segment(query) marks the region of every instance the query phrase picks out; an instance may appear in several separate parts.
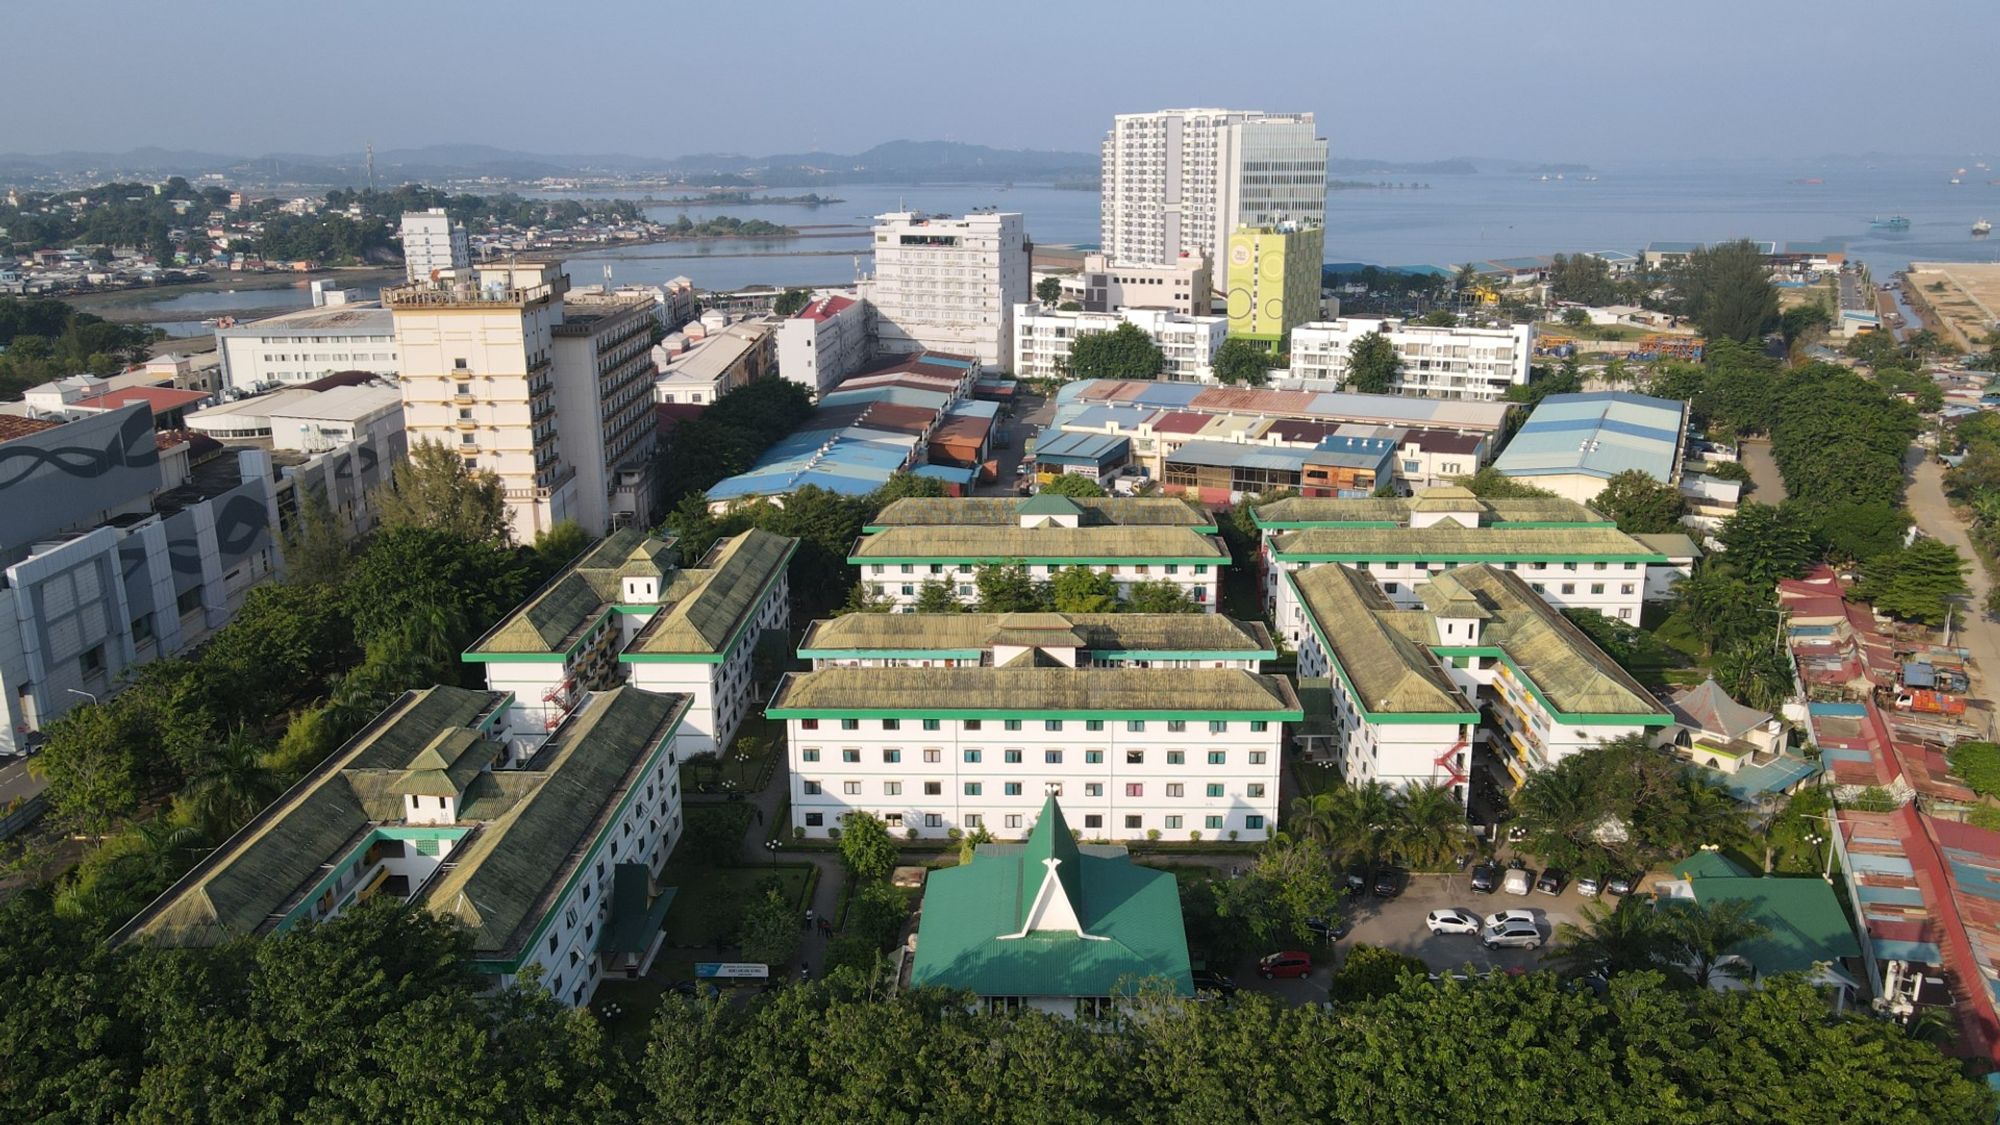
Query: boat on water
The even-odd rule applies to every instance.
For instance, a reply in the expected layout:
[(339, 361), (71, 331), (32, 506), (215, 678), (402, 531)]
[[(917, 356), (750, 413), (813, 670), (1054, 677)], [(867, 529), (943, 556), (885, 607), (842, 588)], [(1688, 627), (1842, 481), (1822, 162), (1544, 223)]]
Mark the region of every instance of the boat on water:
[(1789, 182), (1795, 185), (1816, 186), (1823, 185), (1824, 181), (1822, 178), (1814, 177), (1796, 178)]
[(1903, 216), (1897, 215), (1886, 218), (1876, 218), (1870, 221), (1871, 228), (1889, 230), (1907, 230), (1910, 226), (1910, 220)]
[(1975, 221), (1971, 229), (1973, 235), (1978, 236), (1984, 236), (1990, 234), (1992, 229), (1992, 224), (1986, 218), (1982, 217)]
[(1959, 185), (1963, 182), (1961, 178), (1954, 176), (1949, 179), (1948, 183), (1951, 185)]

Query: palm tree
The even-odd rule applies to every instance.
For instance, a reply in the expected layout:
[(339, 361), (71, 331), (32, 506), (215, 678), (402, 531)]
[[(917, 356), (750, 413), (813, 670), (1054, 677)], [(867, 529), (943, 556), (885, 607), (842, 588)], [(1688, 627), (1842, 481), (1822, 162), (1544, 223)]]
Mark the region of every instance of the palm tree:
[(1396, 801), (1395, 814), (1389, 835), (1392, 846), (1410, 862), (1421, 867), (1437, 867), (1469, 845), (1472, 834), (1461, 805), (1445, 787), (1433, 784), (1414, 786), (1404, 791)]
[(265, 763), (263, 748), (240, 726), (210, 757), (208, 761), (191, 779), (186, 794), (188, 809), (195, 823), (202, 825), (213, 838), (223, 838), (254, 816), (280, 789), (279, 781)]
[(1750, 973), (1750, 966), (1739, 959), (1730, 959), (1731, 950), (1768, 934), (1770, 929), (1752, 916), (1753, 904), (1746, 900), (1701, 901), (1671, 900), (1662, 904), (1661, 925), (1670, 942), (1670, 958), (1698, 987), (1708, 987), (1719, 978), (1743, 979)]
[(1696, 771), (1683, 771), (1675, 780), (1673, 789), (1634, 809), (1634, 831), (1643, 843), (1668, 856), (1686, 855), (1703, 846), (1743, 843), (1750, 836), (1744, 807), (1724, 788)]
[(1630, 896), (1619, 901), (1614, 908), (1596, 902), (1582, 907), (1582, 923), (1559, 923), (1551, 961), (1564, 971), (1578, 976), (1599, 969), (1609, 974), (1661, 967), (1666, 962), (1671, 942), (1657, 913)]
[(1767, 640), (1745, 640), (1726, 648), (1717, 656), (1714, 667), (1717, 681), (1729, 694), (1750, 706), (1773, 712), (1791, 696), (1793, 685), (1789, 658)]
[(1574, 867), (1591, 854), (1596, 845), (1592, 834), (1607, 814), (1580, 759), (1574, 759), (1551, 768), (1533, 771), (1510, 799), (1515, 818), (1512, 827), (1524, 831), (1526, 850), (1556, 865)]

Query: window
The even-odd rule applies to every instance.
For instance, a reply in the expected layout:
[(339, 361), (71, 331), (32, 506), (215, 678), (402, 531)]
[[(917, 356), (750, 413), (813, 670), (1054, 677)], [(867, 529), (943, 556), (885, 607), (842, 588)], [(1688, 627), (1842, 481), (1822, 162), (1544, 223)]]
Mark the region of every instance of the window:
[(928, 764), (938, 764), (941, 760), (941, 751), (937, 748), (925, 748), (922, 752), (922, 760)]
[(885, 764), (898, 764), (901, 760), (901, 750), (897, 748), (885, 748), (882, 752), (882, 759)]
[(1184, 784), (1180, 783), (1168, 783), (1166, 786), (1166, 796), (1169, 798), (1180, 798), (1184, 796)]
[(1135, 782), (1125, 784), (1125, 796), (1130, 797), (1143, 797), (1144, 793), (1144, 787), (1143, 783)]
[(1003, 784), (1003, 794), (1006, 796), (1022, 796), (1022, 783), (1016, 782), (1007, 782)]
[(1085, 784), (1085, 797), (1103, 797), (1103, 784), (1094, 782)]
[(842, 731), (854, 731), (859, 729), (859, 721), (856, 719), (842, 719), (840, 722)]
[(1105, 723), (1101, 720), (1086, 720), (1086, 732), (1103, 732)]
[(1124, 825), (1127, 830), (1137, 830), (1143, 827), (1143, 820), (1141, 816), (1137, 815), (1127, 815), (1124, 819)]
[(1226, 751), (1210, 751), (1207, 755), (1208, 764), (1213, 765), (1222, 765), (1226, 764)]
[(934, 719), (924, 719), (922, 722), (922, 730), (932, 732), (941, 730), (941, 724), (940, 720)]
[(964, 815), (964, 820), (966, 828), (980, 828), (983, 824), (983, 817), (981, 814), (973, 813)]
[(1224, 786), (1219, 783), (1207, 783), (1205, 790), (1205, 795), (1209, 798), (1220, 798), (1224, 796)]
[(900, 564), (899, 571), (903, 574), (909, 574), (913, 573), (913, 568), (911, 564)]
[(849, 796), (859, 796), (861, 792), (861, 782), (857, 781), (847, 781), (843, 783), (843, 794)]
[(978, 782), (964, 782), (963, 792), (965, 796), (974, 797), (982, 796), (982, 783)]
[(1060, 732), (1063, 728), (1063, 720), (1044, 720), (1044, 730), (1051, 732)]
[(1218, 815), (1211, 815), (1204, 818), (1204, 826), (1209, 829), (1218, 830), (1223, 827), (1223, 817)]
[(1128, 733), (1142, 733), (1145, 729), (1145, 724), (1143, 720), (1128, 720), (1126, 726)]
[(801, 729), (806, 730), (815, 730), (819, 729), (819, 721), (813, 718), (801, 719)]
[(1575, 583), (1566, 582), (1561, 584), (1561, 592), (1566, 595), (1570, 595), (1575, 593)]
[(1264, 827), (1264, 819), (1263, 815), (1251, 814), (1246, 816), (1245, 823), (1246, 830), (1262, 830)]
[(808, 780), (803, 782), (803, 794), (810, 796), (821, 794), (822, 790), (820, 783), (816, 781)]
[(1053, 764), (1060, 765), (1063, 760), (1063, 751), (1059, 750), (1045, 750), (1045, 764)]
[(1095, 814), (1087, 814), (1084, 819), (1086, 829), (1101, 829), (1103, 822), (1103, 816)]
[(924, 817), (924, 826), (927, 828), (935, 828), (942, 827), (942, 822), (940, 814), (928, 813)]
[(1023, 818), (1021, 814), (1007, 814), (1005, 817), (1005, 827), (1009, 829), (1021, 829)]
[(1625, 583), (1621, 585), (1621, 593), (1625, 595), (1630, 595), (1634, 593), (1635, 587), (1633, 583)]
[(1252, 783), (1247, 786), (1247, 791), (1246, 796), (1250, 798), (1262, 798), (1265, 796), (1266, 786), (1261, 783)]
[(860, 752), (858, 748), (843, 748), (841, 752), (843, 762), (851, 764), (858, 763)]
[(820, 752), (818, 748), (804, 748), (801, 753), (803, 762), (815, 763), (820, 760)]
[(1104, 751), (1100, 750), (1085, 750), (1085, 763), (1093, 765), (1103, 764), (1104, 759)]
[(968, 731), (978, 731), (982, 729), (982, 720), (976, 719), (968, 719), (963, 722), (963, 730)]
[(1023, 751), (1019, 749), (1006, 749), (1003, 753), (1004, 760), (1006, 764), (1021, 764)]
[(1208, 729), (1210, 734), (1226, 733), (1228, 725), (1226, 721), (1221, 721), (1211, 720), (1208, 724)]
[(1164, 571), (1167, 574), (1179, 574), (1179, 564), (1165, 564)]
[(1249, 764), (1254, 765), (1263, 765), (1267, 763), (1267, 751), (1249, 751)]
[(908, 596), (914, 595), (915, 589), (912, 584), (902, 584), (900, 588), (901, 595)]
[(970, 748), (963, 751), (963, 762), (970, 764), (977, 764), (981, 761), (982, 751), (976, 748)]
[(1605, 583), (1591, 583), (1591, 593), (1595, 595), (1602, 595), (1605, 591)]
[(1145, 754), (1144, 750), (1128, 750), (1126, 753), (1126, 765), (1143, 765)]
[(1168, 720), (1167, 725), (1168, 733), (1184, 733), (1186, 729), (1186, 723), (1182, 720)]
[(1005, 731), (1016, 732), (1022, 730), (1022, 721), (1017, 719), (1009, 719), (1003, 721), (1003, 727)]
[(896, 731), (900, 729), (900, 719), (882, 719), (882, 730), (887, 731)]
[(885, 781), (883, 784), (883, 792), (885, 796), (900, 796), (902, 791), (902, 783), (899, 781)]
[(1185, 762), (1185, 752), (1178, 750), (1169, 750), (1167, 753), (1167, 765), (1183, 765)]
[(941, 796), (941, 782), (933, 781), (925, 781), (923, 791), (925, 796)]
[(1180, 815), (1170, 815), (1165, 817), (1165, 828), (1169, 830), (1178, 830), (1182, 827), (1183, 819)]

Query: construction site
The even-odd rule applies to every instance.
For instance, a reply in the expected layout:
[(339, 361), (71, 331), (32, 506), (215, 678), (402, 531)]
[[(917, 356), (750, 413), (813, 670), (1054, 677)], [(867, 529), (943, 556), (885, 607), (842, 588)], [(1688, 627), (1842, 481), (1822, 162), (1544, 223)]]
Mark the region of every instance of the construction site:
[(1902, 289), (1904, 299), (1923, 315), (1924, 322), (1961, 351), (1982, 350), (1988, 335), (2000, 327), (2000, 263), (1916, 262), (1907, 271)]

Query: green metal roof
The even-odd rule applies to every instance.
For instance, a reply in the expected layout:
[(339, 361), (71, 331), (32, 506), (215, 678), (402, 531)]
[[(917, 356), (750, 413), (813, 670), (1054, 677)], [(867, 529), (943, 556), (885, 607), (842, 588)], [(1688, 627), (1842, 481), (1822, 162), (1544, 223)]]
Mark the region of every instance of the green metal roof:
[(1665, 563), (1667, 557), (1613, 527), (1585, 526), (1558, 528), (1501, 526), (1470, 527), (1440, 525), (1423, 528), (1310, 528), (1282, 533), (1272, 538), (1273, 549), (1281, 558), (1346, 560), (1546, 561), (1639, 561)]
[(1219, 614), (1054, 614), (941, 613), (937, 614), (853, 614), (813, 622), (798, 648), (802, 656), (823, 652), (864, 652), (984, 651), (1008, 630), (1074, 629), (1083, 648), (1100, 653), (1144, 652), (1168, 659), (1174, 653), (1203, 653), (1205, 658), (1223, 658), (1220, 653), (1249, 658), (1273, 651), (1269, 632), (1261, 623), (1237, 621)]
[(886, 713), (899, 715), (992, 717), (1124, 716), (1128, 717), (1206, 715), (1285, 720), (1298, 718), (1300, 706), (1288, 680), (1238, 669), (982, 667), (936, 668), (896, 667), (834, 667), (786, 676), (767, 710), (775, 718)]
[[(1171, 873), (1135, 866), (1124, 848), (1077, 846), (1051, 797), (1026, 845), (991, 844), (980, 847), (968, 865), (933, 872), (928, 878), (911, 975), (911, 985), (962, 989), (982, 996), (1107, 997), (1146, 978), (1157, 978), (1182, 997), (1194, 994), (1176, 883)], [(1019, 933), (1045, 879), (1050, 859), (1082, 926), (1083, 934), (1062, 930)]]
[(712, 654), (724, 652), (763, 597), (770, 583), (784, 572), (799, 541), (754, 528), (720, 544), (711, 567), (680, 572), (689, 586), (647, 623), (626, 649), (627, 654)]
[(1751, 876), (1752, 872), (1716, 851), (1697, 851), (1671, 867), (1673, 877), (1680, 880), (1720, 878), (1743, 878)]
[[(1836, 969), (1842, 958), (1860, 958), (1861, 951), (1848, 917), (1831, 885), (1818, 877), (1704, 877), (1689, 880), (1697, 903), (1740, 901), (1751, 903), (1751, 917), (1768, 928), (1768, 934), (1733, 947), (1730, 952), (1749, 961), (1760, 977), (1789, 972), (1811, 972), (1816, 962), (1832, 963)], [(1663, 900), (1663, 908), (1672, 909), (1675, 899)]]
[(473, 653), (563, 653), (584, 630), (621, 599), (623, 580), (628, 577), (654, 577), (665, 587), (673, 571), (674, 546), (671, 540), (652, 537), (640, 529), (628, 528), (613, 531), (471, 646)]
[(1020, 502), (1016, 509), (1016, 515), (1063, 516), (1082, 517), (1083, 511), (1072, 499), (1055, 492), (1043, 492)]
[(601, 933), (598, 951), (604, 953), (644, 955), (659, 935), (666, 914), (676, 894), (676, 888), (662, 888), (658, 896), (649, 900), (651, 877), (648, 865), (642, 862), (620, 862), (615, 865), (610, 915)]

